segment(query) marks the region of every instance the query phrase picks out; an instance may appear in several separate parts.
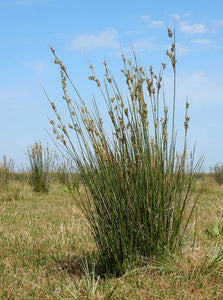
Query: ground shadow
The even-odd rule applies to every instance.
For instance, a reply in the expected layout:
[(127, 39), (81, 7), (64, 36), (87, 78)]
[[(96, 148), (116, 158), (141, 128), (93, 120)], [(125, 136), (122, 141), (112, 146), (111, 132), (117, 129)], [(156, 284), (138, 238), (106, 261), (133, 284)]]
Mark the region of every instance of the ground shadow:
[(104, 277), (104, 275), (102, 271), (101, 265), (99, 262), (99, 257), (97, 254), (93, 253), (86, 253), (82, 255), (65, 256), (59, 259), (55, 259), (58, 271), (63, 271), (67, 273), (71, 276), (77, 277), (75, 276), (81, 277), (91, 273), (92, 273), (93, 270), (96, 276)]

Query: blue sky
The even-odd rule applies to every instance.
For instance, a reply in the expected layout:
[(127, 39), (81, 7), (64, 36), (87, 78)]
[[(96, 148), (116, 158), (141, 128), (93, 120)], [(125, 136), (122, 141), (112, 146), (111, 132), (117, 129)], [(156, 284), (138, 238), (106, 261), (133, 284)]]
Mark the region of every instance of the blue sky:
[[(185, 99), (189, 100), (191, 117), (189, 139), (191, 149), (196, 141), (197, 156), (206, 155), (205, 164), (207, 168), (223, 160), (223, 115), (223, 1), (218, 0), (176, 1), (150, 1), (146, 0), (130, 1), (119, 1), (31, 0), (0, 0), (0, 32), (1, 36), (0, 59), (0, 129), (0, 155), (5, 154), (9, 157), (13, 158), (17, 166), (26, 163), (25, 151), (28, 146), (39, 140), (44, 143), (50, 140), (46, 130), (51, 130), (46, 117), (53, 115), (41, 87), (42, 83), (53, 101), (63, 104), (61, 99), (62, 93), (58, 68), (54, 65), (52, 55), (49, 48), (52, 44), (58, 55), (68, 67), (69, 72), (80, 92), (85, 98), (87, 103), (91, 101), (91, 95), (94, 90), (92, 83), (88, 81), (89, 70), (88, 65), (88, 58), (93, 63), (99, 75), (103, 76), (103, 69), (102, 62), (106, 59), (113, 73), (119, 78), (119, 72), (121, 68), (120, 49), (121, 44), (127, 56), (131, 54), (131, 42), (133, 44), (139, 60), (145, 67), (151, 65), (158, 71), (161, 61), (168, 61), (165, 52), (169, 44), (166, 27), (172, 27), (175, 19), (176, 27), (177, 51), (178, 60), (177, 69), (177, 130), (180, 141), (183, 131), (183, 114)], [(166, 95), (171, 97), (172, 74), (167, 70), (165, 78)]]

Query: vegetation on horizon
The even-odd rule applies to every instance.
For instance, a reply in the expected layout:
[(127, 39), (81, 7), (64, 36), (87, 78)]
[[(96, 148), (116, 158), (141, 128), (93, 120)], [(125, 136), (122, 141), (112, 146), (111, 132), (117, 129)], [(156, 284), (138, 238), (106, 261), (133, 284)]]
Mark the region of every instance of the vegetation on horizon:
[(216, 164), (215, 164), (213, 168), (210, 168), (210, 170), (212, 174), (213, 177), (218, 184), (221, 185), (223, 184), (223, 163), (218, 163)]

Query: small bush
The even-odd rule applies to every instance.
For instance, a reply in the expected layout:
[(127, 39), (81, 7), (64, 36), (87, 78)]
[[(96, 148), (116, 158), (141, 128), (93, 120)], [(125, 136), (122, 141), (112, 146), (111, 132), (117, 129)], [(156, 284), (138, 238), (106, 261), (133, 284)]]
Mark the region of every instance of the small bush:
[[(173, 101), (172, 112), (169, 116), (169, 111), (163, 95), (163, 73), (167, 64), (162, 63), (160, 72), (157, 76), (151, 67), (147, 70), (139, 66), (134, 52), (134, 61), (127, 60), (123, 54), (123, 71), (128, 93), (123, 93), (112, 75), (106, 62), (104, 62), (105, 69), (104, 86), (96, 76), (93, 65), (89, 65), (93, 74), (88, 78), (97, 84), (103, 100), (106, 104), (112, 132), (108, 132), (103, 119), (94, 98), (94, 111), (91, 113), (68, 75), (66, 68), (58, 58), (53, 48), (51, 48), (56, 63), (60, 68), (62, 85), (64, 94), (63, 98), (67, 105), (70, 116), (70, 123), (63, 122), (55, 104), (48, 99), (56, 116), (56, 120), (51, 120), (53, 131), (64, 147), (63, 149), (70, 155), (77, 168), (85, 187), (86, 194), (76, 198), (76, 202), (87, 218), (92, 233), (99, 252), (102, 271), (108, 274), (121, 275), (138, 261), (140, 257), (162, 256), (166, 252), (174, 252), (182, 245), (184, 234), (194, 209), (196, 202), (188, 203), (195, 172), (199, 170), (200, 161), (194, 166), (192, 153), (189, 170), (187, 166), (187, 135), (189, 119), (188, 112), (189, 105), (186, 101), (184, 126), (185, 130), (185, 138), (182, 154), (177, 153), (176, 146), (175, 119), (175, 93), (176, 71), (175, 36), (169, 28), (167, 33), (171, 39), (171, 48), (166, 54), (170, 58), (174, 76)], [(74, 89), (80, 101), (73, 102), (67, 93), (67, 85), (68, 81)]]
[(222, 185), (223, 183), (223, 163), (219, 163), (217, 164), (212, 168), (210, 168), (212, 174), (215, 181), (220, 185)]
[(30, 184), (33, 188), (35, 192), (48, 192), (51, 181), (53, 176), (54, 164), (56, 156), (55, 152), (49, 150), (48, 145), (44, 150), (41, 143), (42, 142), (37, 142), (29, 147), (28, 148), (26, 154), (27, 154), (29, 161), (29, 182)]

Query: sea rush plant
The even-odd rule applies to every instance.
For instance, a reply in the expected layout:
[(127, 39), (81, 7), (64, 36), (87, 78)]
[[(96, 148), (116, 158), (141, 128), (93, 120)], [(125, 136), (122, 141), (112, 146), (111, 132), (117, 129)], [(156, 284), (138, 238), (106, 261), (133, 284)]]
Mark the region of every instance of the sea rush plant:
[(37, 142), (29, 147), (28, 148), (26, 154), (27, 154), (29, 161), (29, 182), (35, 192), (48, 192), (51, 180), (52, 180), (52, 172), (54, 169), (54, 164), (56, 156), (56, 154), (49, 149), (48, 146), (44, 149), (41, 142)]
[[(148, 71), (139, 65), (133, 50), (134, 62), (125, 58), (122, 53), (123, 67), (122, 71), (127, 85), (127, 94), (125, 98), (118, 84), (110, 71), (106, 61), (104, 62), (105, 72), (103, 85), (96, 75), (93, 67), (89, 65), (93, 75), (88, 78), (95, 81), (107, 106), (108, 114), (113, 128), (112, 132), (106, 132), (104, 124), (95, 99), (93, 99), (94, 109), (91, 113), (85, 102), (70, 78), (66, 68), (58, 58), (53, 47), (50, 48), (55, 58), (55, 64), (59, 65), (64, 98), (70, 117), (70, 122), (66, 123), (62, 120), (55, 104), (48, 97), (57, 120), (50, 120), (55, 136), (63, 143), (63, 148), (72, 158), (77, 168), (85, 187), (85, 197), (81, 194), (75, 200), (87, 219), (97, 247), (103, 272), (117, 276), (122, 274), (137, 261), (139, 257), (161, 256), (166, 252), (176, 251), (182, 244), (184, 235), (195, 206), (195, 201), (188, 206), (190, 193), (195, 172), (201, 163), (193, 164), (194, 155), (192, 154), (188, 170), (187, 166), (187, 135), (189, 119), (188, 111), (189, 105), (186, 101), (185, 118), (184, 122), (185, 136), (182, 155), (178, 154), (176, 148), (175, 118), (176, 86), (176, 59), (175, 34), (168, 27), (168, 34), (171, 40), (171, 49), (166, 52), (171, 62), (174, 78), (172, 115), (170, 115), (165, 100), (163, 88), (163, 73), (167, 65), (162, 63), (160, 73), (156, 76), (151, 65)], [(72, 101), (68, 94), (67, 87), (68, 81), (74, 89), (78, 100)]]

